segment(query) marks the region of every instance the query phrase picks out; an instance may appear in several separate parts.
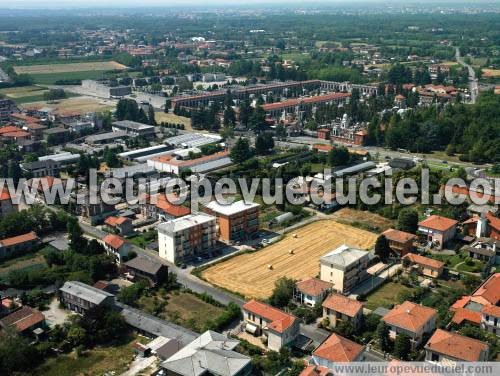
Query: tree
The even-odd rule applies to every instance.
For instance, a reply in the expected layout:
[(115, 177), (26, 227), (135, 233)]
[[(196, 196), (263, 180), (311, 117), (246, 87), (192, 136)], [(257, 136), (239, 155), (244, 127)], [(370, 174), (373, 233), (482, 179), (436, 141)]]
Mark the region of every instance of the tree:
[(72, 326), (68, 331), (66, 338), (73, 348), (84, 344), (86, 340), (86, 334), (87, 336), (86, 330), (79, 326)]
[(377, 334), (379, 346), (380, 347), (382, 351), (386, 352), (390, 350), (389, 328), (385, 322), (381, 321), (377, 327)]
[(350, 157), (348, 149), (346, 147), (340, 146), (342, 147), (337, 147), (330, 151), (328, 157), (328, 158), (330, 165), (335, 166), (342, 166), (348, 164)]
[(262, 133), (264, 134), (260, 134), (256, 137), (255, 146), (256, 153), (259, 155), (264, 155), (269, 154), (269, 153), (274, 147), (274, 141), (271, 134), (266, 133)]
[(240, 164), (247, 160), (251, 157), (251, 154), (249, 142), (246, 138), (242, 138), (240, 137), (237, 141), (235, 145), (232, 149), (230, 153), (230, 157), (233, 162), (239, 164)]
[(146, 281), (140, 280), (132, 285), (122, 288), (118, 294), (117, 299), (121, 302), (125, 304), (133, 306), (137, 306), (137, 302), (146, 290), (148, 286)]
[(2, 335), (0, 342), (0, 374), (5, 375), (11, 375), (25, 372), (22, 371), (27, 371), (41, 361), (41, 358), (39, 353), (35, 347), (30, 345), (29, 341), (13, 332), (8, 331)]
[(389, 242), (385, 236), (386, 235), (380, 235), (377, 239), (375, 245), (375, 254), (379, 256), (381, 260), (385, 261), (389, 258), (391, 250), (390, 245), (389, 247)]
[(153, 106), (150, 104), (149, 103), (148, 110), (148, 116), (149, 124), (154, 126), (157, 125), (155, 118), (155, 112)]
[(411, 351), (411, 345), (410, 338), (406, 335), (402, 333), (401, 333), (396, 336), (396, 337), (394, 345), (394, 355), (398, 358), (402, 360), (408, 360), (408, 357)]
[(339, 322), (336, 328), (337, 332), (344, 337), (348, 338), (352, 338), (355, 332), (354, 328), (351, 322), (346, 320), (344, 320)]
[(288, 305), (292, 299), (295, 286), (295, 281), (286, 277), (281, 277), (275, 282), (275, 286), (272, 294), (269, 299), (269, 303), (275, 307), (282, 308)]
[(418, 228), (418, 213), (415, 209), (411, 208), (404, 208), (399, 212), (398, 219), (398, 228), (399, 230), (411, 233), (415, 233)]

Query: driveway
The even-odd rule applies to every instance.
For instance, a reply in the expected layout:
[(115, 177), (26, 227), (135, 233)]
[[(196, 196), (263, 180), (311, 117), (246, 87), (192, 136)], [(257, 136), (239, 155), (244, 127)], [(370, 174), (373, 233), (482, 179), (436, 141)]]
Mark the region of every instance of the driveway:
[(62, 325), (66, 320), (70, 313), (59, 307), (59, 302), (57, 298), (55, 298), (50, 302), (48, 311), (43, 311), (43, 313), (49, 326)]

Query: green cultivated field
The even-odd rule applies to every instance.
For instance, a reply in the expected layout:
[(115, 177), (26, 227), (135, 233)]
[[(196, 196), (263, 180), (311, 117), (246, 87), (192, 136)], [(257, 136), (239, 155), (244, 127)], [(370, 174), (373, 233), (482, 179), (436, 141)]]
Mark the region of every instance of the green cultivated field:
[(67, 72), (57, 73), (29, 74), (33, 79), (35, 83), (48, 85), (55, 84), (56, 81), (61, 80), (76, 80), (95, 79), (99, 79), (105, 77), (105, 71), (79, 71), (77, 72)]

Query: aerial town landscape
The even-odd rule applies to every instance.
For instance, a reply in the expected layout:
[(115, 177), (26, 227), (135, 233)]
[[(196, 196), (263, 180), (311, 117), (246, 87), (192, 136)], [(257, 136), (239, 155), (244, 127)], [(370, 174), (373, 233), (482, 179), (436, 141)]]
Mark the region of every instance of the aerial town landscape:
[[(281, 376), (394, 375), (500, 375), (500, 5), (497, 1), (333, 1), (206, 2), (132, 1), (13, 1), (0, 7), (0, 375), (47, 376), (86, 375)], [(338, 368), (353, 365), (385, 364), (384, 370)], [(410, 364), (434, 368), (398, 368)]]

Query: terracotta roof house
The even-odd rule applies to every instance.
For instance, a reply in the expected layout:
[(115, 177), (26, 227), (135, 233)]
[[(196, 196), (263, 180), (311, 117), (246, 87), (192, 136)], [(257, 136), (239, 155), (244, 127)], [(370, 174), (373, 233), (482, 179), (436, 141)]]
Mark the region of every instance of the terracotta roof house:
[(39, 243), (39, 239), (34, 231), (28, 233), (0, 240), (0, 259), (9, 258), (14, 256), (19, 255), (25, 252), (33, 250)]
[(450, 332), (439, 329), (437, 329), (425, 346), (426, 356), (426, 361), (436, 363), (442, 363), (447, 364), (459, 361), (465, 362), (488, 361), (489, 345), (481, 341)]
[(13, 312), (7, 316), (0, 320), (0, 325), (4, 330), (8, 328), (14, 328), (18, 332), (22, 334), (28, 334), (34, 330), (38, 328), (43, 328), (45, 325), (45, 316), (39, 311), (28, 306), (24, 306), (19, 309)]
[(250, 300), (243, 305), (243, 309), (245, 324), (245, 330), (255, 335), (263, 334), (267, 339), (267, 345), (270, 350), (279, 351), (284, 346), (294, 341), (299, 334), (299, 321), (296, 317), (269, 305), (255, 300)]
[(19, 211), (18, 210), (19, 205), (14, 203), (13, 204), (12, 198), (8, 190), (4, 188), (0, 193), (0, 218), (2, 218), (9, 214)]
[(412, 347), (415, 348), (421, 344), (423, 336), (432, 332), (436, 328), (437, 312), (435, 309), (420, 305), (409, 301), (406, 301), (401, 304), (397, 305), (381, 319), (389, 326), (389, 336), (393, 339), (400, 333), (405, 334), (410, 337), (412, 343)]
[(296, 283), (294, 293), (294, 300), (299, 303), (312, 307), (314, 307), (317, 303), (321, 303), (325, 297), (332, 288), (333, 284), (329, 282), (323, 281), (317, 278), (310, 278)]
[(299, 375), (300, 376), (333, 376), (333, 373), (327, 368), (322, 366), (310, 365), (305, 367)]
[(102, 242), (105, 249), (107, 253), (115, 257), (116, 263), (121, 263), (124, 257), (127, 257), (129, 252), (129, 247), (123, 238), (117, 235), (113, 234), (108, 234), (103, 238)]
[(105, 225), (106, 225), (111, 229), (112, 229), (121, 235), (127, 235), (132, 233), (133, 231), (133, 226), (131, 218), (123, 217), (110, 216), (104, 221)]
[(331, 370), (333, 370), (335, 363), (341, 363), (359, 361), (363, 361), (364, 357), (364, 346), (356, 343), (348, 339), (336, 334), (332, 334), (312, 353), (312, 360), (316, 365), (325, 367)]
[(387, 230), (381, 234), (385, 236), (389, 243), (390, 249), (401, 257), (408, 253), (413, 251), (415, 241), (417, 240), (417, 236), (413, 234), (391, 228)]
[(146, 196), (146, 203), (142, 207), (142, 214), (147, 217), (152, 218), (164, 220), (168, 220), (177, 218), (185, 216), (191, 214), (190, 208), (182, 205), (169, 202), (165, 194), (159, 194), (152, 196)]
[(446, 243), (454, 238), (456, 234), (456, 230), (458, 222), (452, 219), (436, 215), (432, 215), (424, 220), (418, 223), (418, 231), (426, 240), (430, 242), (438, 249), (442, 249)]
[(500, 327), (499, 320), (495, 320), (495, 316), (486, 312), (495, 312), (495, 307), (499, 305), (500, 301), (500, 273), (496, 273), (491, 276), (470, 296), (464, 296), (459, 299), (450, 307), (450, 311), (455, 312), (452, 321), (456, 324), (461, 324), (465, 321), (473, 324), (480, 325), (486, 330), (496, 334), (500, 334)]
[(411, 263), (410, 267), (415, 269), (422, 275), (434, 278), (438, 278), (443, 272), (445, 263), (437, 260), (412, 253), (407, 253), (402, 259), (407, 259)]
[(334, 293), (326, 298), (322, 305), (323, 309), (323, 319), (328, 318), (331, 327), (335, 328), (341, 321), (347, 321), (351, 323), (354, 328), (358, 328), (361, 325), (363, 316), (363, 305), (359, 301)]

